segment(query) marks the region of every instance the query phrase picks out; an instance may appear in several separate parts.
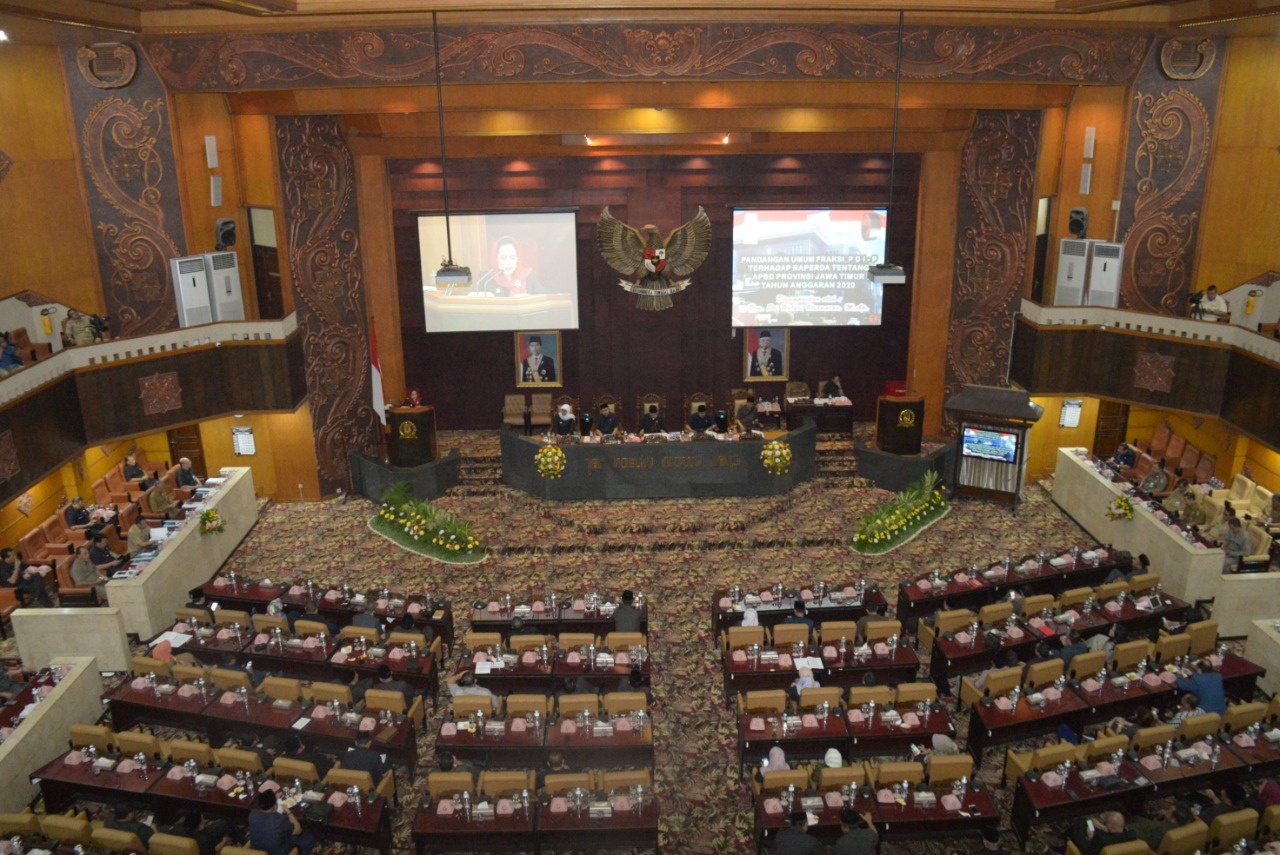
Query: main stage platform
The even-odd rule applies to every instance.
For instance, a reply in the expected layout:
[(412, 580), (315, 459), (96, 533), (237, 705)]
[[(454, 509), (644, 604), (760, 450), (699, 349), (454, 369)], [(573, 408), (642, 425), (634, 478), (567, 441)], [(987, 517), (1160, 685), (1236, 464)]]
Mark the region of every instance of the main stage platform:
[(543, 441), (537, 437), (526, 437), (507, 429), (501, 432), (502, 481), (531, 495), (550, 500), (729, 497), (771, 496), (781, 494), (813, 476), (815, 469), (817, 427), (807, 419), (799, 428), (777, 437), (789, 443), (793, 457), (789, 473), (775, 476), (765, 469), (760, 458), (763, 441), (714, 441), (643, 443), (573, 444), (564, 446), (567, 462), (563, 475), (555, 480), (540, 476), (533, 460)]

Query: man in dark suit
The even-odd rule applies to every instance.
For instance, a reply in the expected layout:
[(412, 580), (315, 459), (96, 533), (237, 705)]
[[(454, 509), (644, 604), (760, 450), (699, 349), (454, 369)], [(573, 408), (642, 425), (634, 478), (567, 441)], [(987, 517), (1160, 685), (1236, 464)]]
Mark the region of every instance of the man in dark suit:
[(641, 632), (642, 614), (640, 610), (634, 606), (634, 595), (632, 591), (627, 590), (622, 593), (621, 603), (615, 610), (613, 615), (615, 624), (615, 630), (619, 632)]
[(354, 747), (340, 757), (341, 769), (369, 772), (375, 786), (381, 781), (387, 771), (387, 766), (379, 753), (372, 749), (372, 734), (368, 732), (361, 732), (356, 737)]
[(555, 361), (542, 353), (542, 341), (540, 335), (531, 335), (528, 340), (527, 344), (529, 355), (522, 363), (522, 382), (529, 383), (554, 383), (557, 379)]
[(640, 434), (659, 433), (667, 433), (667, 427), (659, 412), (659, 407), (655, 404), (650, 404), (640, 424)]
[(750, 354), (748, 377), (780, 377), (783, 373), (782, 352), (772, 347), (772, 336), (770, 330), (761, 330), (757, 336), (758, 344), (757, 349)]

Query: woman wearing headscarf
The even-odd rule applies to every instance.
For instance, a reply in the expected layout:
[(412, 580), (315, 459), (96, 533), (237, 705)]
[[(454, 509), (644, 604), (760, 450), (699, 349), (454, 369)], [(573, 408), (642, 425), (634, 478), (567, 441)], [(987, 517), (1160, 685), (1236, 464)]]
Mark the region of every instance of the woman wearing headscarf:
[(794, 701), (799, 701), (801, 692), (806, 689), (813, 688), (820, 688), (820, 683), (814, 678), (812, 669), (801, 667), (798, 671), (798, 677), (787, 690), (788, 697)]
[(760, 625), (757, 610), (753, 607), (749, 607), (744, 610), (742, 625), (744, 627), (756, 627)]
[(559, 436), (568, 436), (574, 433), (577, 427), (577, 420), (571, 405), (567, 403), (561, 405), (553, 419), (553, 431)]

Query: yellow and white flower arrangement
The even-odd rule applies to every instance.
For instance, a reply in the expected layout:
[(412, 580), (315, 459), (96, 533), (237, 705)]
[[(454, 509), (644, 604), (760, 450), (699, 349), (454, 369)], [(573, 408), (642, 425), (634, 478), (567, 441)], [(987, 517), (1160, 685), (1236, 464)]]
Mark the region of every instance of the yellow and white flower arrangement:
[(775, 475), (788, 474), (792, 459), (792, 452), (789, 444), (781, 440), (774, 440), (764, 444), (761, 453), (761, 461), (766, 470)]
[(541, 477), (553, 479), (561, 477), (567, 464), (567, 459), (565, 453), (558, 445), (544, 445), (537, 452), (535, 458), (535, 466)]

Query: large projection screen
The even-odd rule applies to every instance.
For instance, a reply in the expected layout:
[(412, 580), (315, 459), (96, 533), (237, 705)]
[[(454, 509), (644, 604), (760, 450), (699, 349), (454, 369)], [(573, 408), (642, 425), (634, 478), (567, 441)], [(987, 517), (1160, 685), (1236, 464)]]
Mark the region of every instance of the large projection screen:
[(450, 214), (454, 263), (472, 268), (471, 282), (466, 285), (437, 284), (435, 274), (448, 254), (444, 214), (420, 214), (417, 221), (422, 272), (425, 327), (427, 332), (517, 331), (531, 329), (578, 329), (578, 301), (576, 219), (575, 211), (539, 211), (531, 212)]
[(882, 318), (882, 285), (869, 281), (868, 268), (884, 261), (886, 208), (826, 208), (822, 209), (735, 209), (733, 223), (732, 268), (732, 325), (736, 327), (880, 325)]

